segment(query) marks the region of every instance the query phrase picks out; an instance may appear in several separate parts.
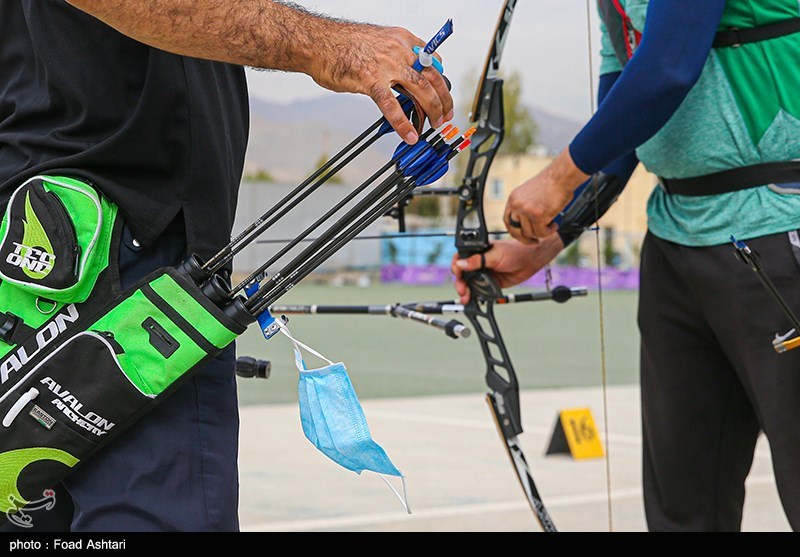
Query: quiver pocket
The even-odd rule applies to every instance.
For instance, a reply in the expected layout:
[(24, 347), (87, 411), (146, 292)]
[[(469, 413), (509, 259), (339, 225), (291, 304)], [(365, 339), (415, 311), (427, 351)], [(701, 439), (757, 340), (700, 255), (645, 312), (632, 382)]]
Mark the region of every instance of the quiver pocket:
[(0, 230), (0, 280), (35, 295), (55, 302), (80, 303), (89, 298), (100, 273), (108, 264), (116, 206), (101, 197), (91, 185), (72, 178), (39, 176), (27, 181), (14, 192), (9, 202)]
[(116, 257), (122, 224), (115, 205), (97, 193), (93, 186), (73, 178), (38, 176), (27, 181), (15, 191), (11, 198), (0, 228), (0, 382), (3, 388), (10, 388), (19, 378), (21, 370), (40, 353), (82, 326), (83, 318), (92, 313), (92, 308), (102, 307), (119, 291)]

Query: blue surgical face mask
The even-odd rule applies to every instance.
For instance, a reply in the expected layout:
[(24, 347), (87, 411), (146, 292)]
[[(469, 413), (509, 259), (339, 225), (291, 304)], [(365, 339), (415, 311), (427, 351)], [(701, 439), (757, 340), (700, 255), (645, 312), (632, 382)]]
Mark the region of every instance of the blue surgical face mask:
[[(295, 361), (300, 374), (298, 388), (301, 424), (306, 438), (319, 450), (329, 458), (341, 466), (358, 474), (366, 470), (377, 473), (389, 487), (409, 514), (411, 513), (407, 498), (405, 478), (390, 460), (384, 449), (373, 440), (362, 408), (344, 365), (340, 363), (335, 364), (317, 352), (294, 339), (286, 327), (282, 325), (282, 332), (294, 343)], [(301, 348), (327, 362), (328, 366), (319, 369), (309, 370), (300, 352)], [(401, 477), (403, 484), (403, 496), (388, 482), (385, 476)]]

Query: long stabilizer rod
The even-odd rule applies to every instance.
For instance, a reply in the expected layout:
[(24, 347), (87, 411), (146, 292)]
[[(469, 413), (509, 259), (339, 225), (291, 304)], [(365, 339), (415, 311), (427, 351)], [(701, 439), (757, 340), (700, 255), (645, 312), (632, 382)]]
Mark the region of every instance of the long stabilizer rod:
[(443, 331), (450, 337), (455, 339), (462, 338), (468, 338), (471, 334), (471, 329), (456, 320), (449, 321), (435, 317), (429, 314), (422, 313), (400, 304), (392, 305), (352, 306), (293, 305), (273, 306), (269, 311), (274, 315), (358, 315), (389, 316), (423, 324)]

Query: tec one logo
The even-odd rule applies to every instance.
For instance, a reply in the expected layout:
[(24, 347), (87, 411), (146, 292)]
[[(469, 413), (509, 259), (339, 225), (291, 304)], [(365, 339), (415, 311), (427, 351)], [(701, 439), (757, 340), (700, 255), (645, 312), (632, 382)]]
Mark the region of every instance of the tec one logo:
[(56, 256), (41, 249), (13, 242), (14, 249), (7, 257), (6, 262), (11, 265), (20, 268), (29, 276), (33, 278), (45, 278), (53, 269), (55, 264)]

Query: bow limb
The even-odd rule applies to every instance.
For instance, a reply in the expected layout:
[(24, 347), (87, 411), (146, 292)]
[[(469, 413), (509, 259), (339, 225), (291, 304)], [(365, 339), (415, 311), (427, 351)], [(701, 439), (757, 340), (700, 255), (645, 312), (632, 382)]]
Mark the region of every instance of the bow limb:
[(542, 528), (546, 532), (557, 532), (556, 527), (544, 504), (518, 439), (523, 430), (521, 422), (519, 382), (494, 313), (495, 302), (491, 300), (479, 301), (474, 292), (473, 297), (465, 309), (465, 314), (469, 319), (478, 337), (487, 366), (486, 381), (489, 391), (487, 401), (498, 430), (527, 500)]

